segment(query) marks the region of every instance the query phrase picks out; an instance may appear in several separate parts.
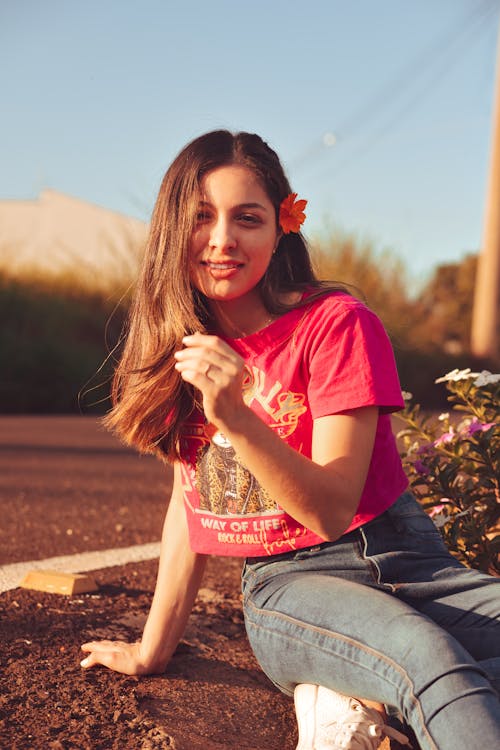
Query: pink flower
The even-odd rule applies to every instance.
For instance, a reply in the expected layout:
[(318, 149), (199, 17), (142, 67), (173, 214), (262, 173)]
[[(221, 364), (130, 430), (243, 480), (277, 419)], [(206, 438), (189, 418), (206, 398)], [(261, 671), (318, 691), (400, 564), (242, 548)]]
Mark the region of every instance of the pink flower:
[(414, 467), (416, 471), (420, 474), (424, 476), (427, 476), (431, 473), (429, 469), (422, 461), (418, 460), (414, 462)]
[(480, 431), (482, 432), (486, 431), (492, 427), (494, 427), (496, 423), (481, 423), (475, 416), (471, 423), (468, 427), (467, 432), (469, 435), (473, 435), (475, 433)]
[(453, 428), (450, 428), (449, 432), (444, 433), (439, 437), (433, 441), (432, 445), (436, 447), (449, 442), (454, 439), (455, 435)]
[(428, 511), (428, 515), (432, 517), (444, 511), (445, 509), (445, 505), (449, 504), (451, 501), (447, 498), (441, 498), (441, 504), (437, 505), (433, 507)]
[(427, 455), (435, 452), (433, 449), (433, 444), (431, 443), (425, 443), (421, 445), (416, 449), (416, 450), (417, 455)]
[(442, 504), (435, 506), (428, 511), (428, 515), (432, 518), (437, 515), (441, 513), (444, 509), (446, 507)]

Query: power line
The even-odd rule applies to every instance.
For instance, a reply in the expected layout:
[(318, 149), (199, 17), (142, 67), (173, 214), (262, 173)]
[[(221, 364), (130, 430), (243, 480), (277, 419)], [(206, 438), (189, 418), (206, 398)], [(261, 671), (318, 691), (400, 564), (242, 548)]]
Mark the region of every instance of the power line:
[[(432, 87), (428, 86), (428, 82), (424, 80), (420, 88), (420, 93), (414, 93), (409, 101), (403, 101), (401, 105), (395, 112), (389, 114), (385, 121), (376, 129), (370, 133), (370, 137), (356, 149), (339, 162), (336, 163), (334, 169), (336, 176), (352, 162), (358, 159), (384, 138), (388, 136), (395, 124), (406, 116), (423, 100), (424, 96), (432, 94)], [(429, 71), (433, 76), (432, 83), (433, 85), (444, 76), (449, 69), (454, 63), (456, 58), (450, 56), (441, 62), (443, 63), (437, 71)], [(327, 176), (331, 176), (333, 170), (324, 170), (315, 178), (318, 182)], [(474, 32), (476, 39), (480, 36), (479, 32), (484, 28), (476, 28)], [(485, 23), (490, 19), (484, 19)]]
[[(329, 145), (343, 144), (359, 131), (363, 129), (370, 120), (385, 118), (370, 139), (335, 167), (335, 173), (368, 150), (385, 136), (393, 125), (419, 103), (425, 95), (431, 93), (436, 82), (444, 76), (457, 60), (456, 48), (463, 49), (464, 43), (470, 43), (473, 38), (478, 38), (498, 10), (497, 1), (487, 3), (483, 0), (475, 6), (472, 13), (468, 14), (450, 34), (448, 30), (427, 48), (419, 52), (417, 56), (407, 64), (397, 77), (381, 88), (377, 93), (345, 119), (343, 123), (331, 133), (315, 140), (310, 147), (288, 165), (291, 172), (313, 164), (319, 156), (323, 157)], [(330, 143), (325, 142), (326, 137), (330, 137)], [(323, 171), (317, 180), (327, 173)]]

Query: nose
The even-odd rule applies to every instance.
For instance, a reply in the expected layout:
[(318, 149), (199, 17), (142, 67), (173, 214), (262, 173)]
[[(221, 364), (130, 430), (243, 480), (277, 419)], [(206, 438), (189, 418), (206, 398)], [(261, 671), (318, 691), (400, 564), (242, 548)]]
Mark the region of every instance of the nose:
[(224, 217), (220, 217), (212, 224), (209, 241), (210, 247), (213, 249), (225, 251), (235, 248), (237, 243), (233, 226), (232, 227), (231, 221)]

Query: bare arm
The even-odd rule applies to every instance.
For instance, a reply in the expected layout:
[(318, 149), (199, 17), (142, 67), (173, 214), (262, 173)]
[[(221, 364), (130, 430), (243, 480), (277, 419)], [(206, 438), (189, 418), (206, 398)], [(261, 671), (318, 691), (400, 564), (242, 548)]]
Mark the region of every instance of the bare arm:
[(347, 529), (356, 511), (366, 479), (374, 441), (378, 411), (376, 407), (368, 407), (315, 420), (313, 432), (312, 460), (300, 454), (286, 443), (253, 412), (245, 406), (238, 418), (234, 415), (229, 422), (221, 423), (220, 428), (232, 444), (240, 459), (272, 497), (294, 518), (326, 540), (335, 540)]
[(201, 582), (207, 557), (190, 551), (187, 523), (183, 503), (180, 472), (177, 464), (174, 470), (174, 486), (163, 528), (159, 566), (154, 596), (141, 641), (133, 644), (116, 641), (96, 641), (83, 644), (81, 649), (89, 654), (82, 662), (84, 669), (99, 664), (126, 674), (150, 674), (164, 671), (183, 633)]
[(228, 346), (216, 337), (196, 334), (185, 339), (186, 348), (176, 354), (177, 367), (183, 378), (202, 391), (206, 417), (221, 430), (230, 441), (243, 464), (291, 516), (327, 540), (335, 540), (345, 531), (356, 511), (366, 479), (374, 444), (378, 414), (378, 407), (366, 407), (314, 420), (312, 459), (305, 457), (289, 446), (248, 407), (244, 404), (242, 396), (243, 360)]
[(164, 670), (183, 633), (199, 588), (208, 557), (194, 552), (190, 549), (186, 515), (183, 502), (179, 464), (174, 469), (174, 487), (162, 534), (162, 543), (159, 567), (155, 591), (149, 615), (144, 630), (142, 640), (144, 655), (148, 663), (153, 665), (156, 672)]

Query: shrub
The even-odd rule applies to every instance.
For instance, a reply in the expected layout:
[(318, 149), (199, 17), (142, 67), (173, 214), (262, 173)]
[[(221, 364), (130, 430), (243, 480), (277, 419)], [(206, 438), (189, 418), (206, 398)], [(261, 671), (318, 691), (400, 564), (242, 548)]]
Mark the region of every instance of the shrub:
[(451, 552), (460, 560), (469, 566), (500, 576), (500, 427), (498, 418), (500, 398), (500, 374), (456, 369), (435, 381), (445, 383), (452, 410), (436, 418), (422, 413), (418, 404), (412, 406), (410, 393), (406, 408), (398, 417), (404, 421), (405, 427), (397, 436), (403, 443), (402, 459), (415, 495), (440, 529)]
[[(124, 312), (119, 306), (107, 327), (107, 322), (113, 312), (113, 303), (97, 293), (91, 294), (76, 287), (68, 287), (37, 283), (33, 284), (0, 277), (0, 314), (2, 321), (0, 336), (1, 363), (0, 368), (0, 412), (5, 413), (63, 413), (94, 410), (98, 402), (108, 397), (111, 362), (100, 368), (107, 355), (104, 332), (107, 328), (108, 349), (112, 347), (118, 339)], [(79, 393), (89, 391), (82, 405), (79, 401)], [(96, 409), (102, 412), (104, 405)]]

